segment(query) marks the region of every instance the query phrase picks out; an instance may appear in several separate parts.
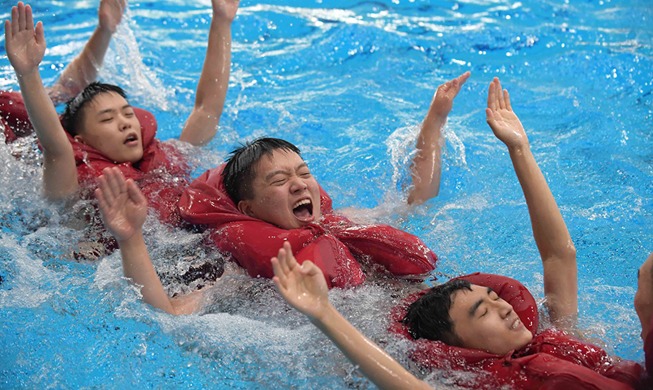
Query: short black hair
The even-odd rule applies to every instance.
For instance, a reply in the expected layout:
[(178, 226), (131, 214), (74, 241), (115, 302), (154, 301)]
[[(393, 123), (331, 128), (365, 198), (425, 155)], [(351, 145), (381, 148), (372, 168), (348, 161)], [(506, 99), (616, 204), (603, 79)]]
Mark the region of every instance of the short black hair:
[(224, 183), (227, 193), (231, 199), (236, 205), (242, 200), (252, 199), (254, 197), (252, 184), (256, 175), (255, 166), (262, 157), (272, 155), (273, 151), (279, 149), (295, 153), (301, 157), (301, 153), (298, 147), (287, 141), (276, 138), (263, 137), (246, 143), (231, 152), (228, 158), (224, 169), (222, 173)]
[(126, 93), (119, 86), (97, 82), (93, 82), (88, 85), (75, 97), (67, 102), (65, 110), (61, 117), (61, 121), (64, 128), (71, 136), (76, 136), (79, 132), (79, 126), (81, 118), (82, 108), (97, 95), (104, 93), (114, 92), (127, 99)]
[(460, 279), (454, 279), (432, 288), (410, 305), (402, 322), (408, 327), (409, 334), (415, 339), (426, 338), (424, 339), (441, 341), (449, 345), (458, 346), (462, 346), (462, 342), (459, 337), (455, 334), (454, 325), (449, 313), (452, 303), (452, 297), (455, 292), (465, 289), (472, 291), (471, 282)]

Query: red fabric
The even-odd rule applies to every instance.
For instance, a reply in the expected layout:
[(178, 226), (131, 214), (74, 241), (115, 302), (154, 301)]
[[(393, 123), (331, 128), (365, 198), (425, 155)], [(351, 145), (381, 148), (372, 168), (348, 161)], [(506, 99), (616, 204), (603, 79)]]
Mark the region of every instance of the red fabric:
[(16, 140), (19, 136), (23, 136), (32, 133), (33, 129), (31, 123), (28, 118), (26, 109), (23, 102), (22, 95), (18, 92), (0, 91), (0, 123), (4, 126), (5, 142), (10, 143)]
[[(411, 358), (422, 366), (427, 368), (470, 373), (475, 375), (459, 375), (453, 379), (459, 387), (478, 389), (495, 389), (505, 385), (515, 389), (632, 389), (639, 385), (643, 374), (643, 369), (639, 364), (629, 361), (614, 362), (602, 348), (579, 341), (560, 331), (554, 330), (546, 330), (535, 336), (531, 343), (520, 350), (502, 357), (479, 350), (450, 346), (441, 342), (422, 339), (415, 340)], [(521, 283), (513, 279), (498, 275), (476, 273), (459, 278), (470, 281), (470, 283), (490, 287), (503, 299), (510, 303), (526, 327), (534, 334), (538, 326), (538, 315), (536, 303), (531, 294)], [(409, 338), (407, 327), (401, 322), (409, 305), (426, 292), (426, 290), (408, 297), (391, 312), (391, 331)]]
[(333, 212), (331, 200), (324, 190), (320, 188), (323, 219), (319, 224), (313, 224), (297, 229), (283, 229), (241, 213), (227, 194), (222, 182), (222, 166), (206, 172), (192, 183), (184, 192), (179, 203), (181, 217), (190, 223), (207, 225), (211, 230), (210, 239), (217, 248), (229, 254), (254, 277), (273, 277), (270, 260), (286, 240), (290, 242), (298, 263), (310, 259), (321, 268), (330, 287), (346, 287), (361, 284), (365, 278), (362, 267), (353, 255), (362, 255), (373, 265), (381, 266), (390, 273), (401, 276), (426, 274), (434, 269), (437, 258), (417, 237), (385, 225), (360, 226)]
[[(93, 197), (92, 190), (96, 187), (95, 179), (100, 176), (104, 168), (117, 166), (126, 177), (137, 181), (141, 189), (148, 200), (149, 206), (159, 212), (160, 220), (168, 224), (177, 225), (182, 223), (177, 207), (177, 203), (184, 187), (188, 186), (190, 169), (179, 152), (171, 145), (162, 143), (155, 139), (157, 124), (153, 115), (146, 110), (134, 108), (135, 113), (141, 125), (141, 134), (144, 152), (141, 160), (136, 163), (124, 163), (118, 164), (106, 158), (102, 153), (87, 145), (77, 142), (67, 133), (68, 138), (72, 145), (77, 166), (78, 179), (83, 189), (83, 197)], [(0, 118), (5, 126), (6, 142), (10, 142), (21, 136), (32, 133), (33, 129), (20, 92), (0, 92)]]

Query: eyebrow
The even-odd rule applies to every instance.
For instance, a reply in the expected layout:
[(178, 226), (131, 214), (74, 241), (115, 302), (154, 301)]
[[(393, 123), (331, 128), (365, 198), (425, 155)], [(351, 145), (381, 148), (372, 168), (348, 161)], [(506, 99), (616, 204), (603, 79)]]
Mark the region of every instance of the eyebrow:
[[(468, 314), (470, 317), (474, 317), (476, 312), (479, 307), (479, 306), (485, 301), (481, 298), (471, 306), (468, 312)], [(487, 287), (487, 292), (488, 296), (492, 291), (493, 293), (493, 289), (489, 287)]]
[[(273, 177), (278, 174), (283, 174), (287, 175), (288, 174), (288, 170), (284, 169), (278, 169), (280, 170), (276, 170), (269, 173), (265, 176), (265, 181), (269, 180)], [(307, 166), (308, 165), (304, 162), (295, 167), (295, 171)]]

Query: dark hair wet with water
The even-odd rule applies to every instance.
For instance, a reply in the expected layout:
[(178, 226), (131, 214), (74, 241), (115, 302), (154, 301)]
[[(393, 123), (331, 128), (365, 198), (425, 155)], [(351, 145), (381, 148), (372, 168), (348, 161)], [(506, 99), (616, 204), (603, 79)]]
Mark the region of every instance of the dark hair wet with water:
[(75, 97), (67, 102), (65, 110), (61, 117), (61, 121), (64, 128), (70, 135), (75, 136), (79, 133), (79, 123), (81, 119), (82, 108), (96, 96), (103, 93), (108, 93), (112, 92), (117, 94), (126, 99), (127, 97), (123, 89), (115, 85), (96, 82), (92, 82), (86, 87)]
[(452, 297), (455, 292), (465, 289), (471, 291), (471, 282), (460, 279), (454, 279), (433, 288), (423, 295), (410, 305), (402, 322), (408, 327), (409, 334), (415, 339), (424, 338), (430, 340), (442, 341), (448, 345), (457, 346), (461, 346), (462, 342), (454, 332), (454, 325), (449, 313), (452, 303)]
[(276, 138), (266, 138), (257, 139), (246, 143), (231, 152), (228, 158), (224, 169), (222, 173), (224, 184), (228, 195), (235, 204), (244, 199), (251, 199), (254, 195), (252, 192), (252, 184), (256, 175), (255, 166), (264, 155), (270, 156), (274, 151), (279, 149), (295, 153), (301, 157), (301, 153), (298, 147), (287, 141)]

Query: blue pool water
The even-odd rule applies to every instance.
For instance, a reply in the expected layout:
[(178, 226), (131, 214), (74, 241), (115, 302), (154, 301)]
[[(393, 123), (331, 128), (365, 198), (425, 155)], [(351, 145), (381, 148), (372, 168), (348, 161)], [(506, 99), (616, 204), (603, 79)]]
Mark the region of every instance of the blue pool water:
[[(219, 133), (208, 147), (194, 152), (197, 174), (220, 163), (237, 142), (266, 134), (287, 139), (300, 146), (313, 171), (339, 208), (355, 208), (354, 217), (389, 223), (420, 236), (440, 257), (437, 278), (477, 271), (503, 273), (520, 279), (541, 298), (541, 271), (524, 201), (506, 152), (485, 124), (484, 108), (487, 85), (497, 75), (513, 97), (513, 106), (527, 129), (535, 155), (559, 203), (579, 253), (580, 318), (585, 330), (608, 350), (628, 359), (642, 360), (639, 324), (632, 305), (638, 267), (653, 249), (653, 9), (649, 0), (541, 1), (468, 0), (464, 1), (323, 1), (291, 0), (267, 2), (243, 1), (234, 28), (232, 79)], [(116, 254), (96, 262), (70, 262), (70, 252), (81, 233), (67, 222), (66, 213), (40, 200), (38, 156), (16, 161), (3, 143), (0, 149), (0, 352), (0, 388), (154, 387), (159, 388), (372, 388), (317, 330), (285, 306), (268, 282), (239, 277), (225, 278), (211, 293), (202, 315), (175, 318), (148, 308), (123, 278)], [(176, 138), (192, 104), (210, 19), (210, 0), (131, 1), (127, 19), (114, 40), (100, 79), (125, 86), (132, 103), (152, 110), (158, 118), (160, 139)], [(403, 206), (407, 164), (417, 129), (437, 85), (469, 69), (473, 74), (456, 100), (448, 125), (441, 196), (412, 210)], [(97, 1), (72, 2), (40, 0), (33, 5), (36, 18), (44, 22), (49, 50), (42, 65), (42, 76), (49, 85), (79, 51), (94, 27)], [(386, 314), (403, 289), (371, 282), (356, 291), (332, 291), (333, 302), (360, 328), (420, 376), (407, 358), (408, 344), (388, 334)], [(201, 235), (169, 230), (148, 219), (147, 236), (158, 269), (173, 275), (184, 272), (185, 259), (218, 256), (199, 246)], [(0, 89), (14, 89), (18, 86), (2, 45), (0, 56)], [(170, 293), (189, 290), (171, 279), (164, 281)], [(8, 19), (11, 2), (3, 0), (0, 16)], [(435, 385), (442, 384), (437, 373), (427, 378)]]

